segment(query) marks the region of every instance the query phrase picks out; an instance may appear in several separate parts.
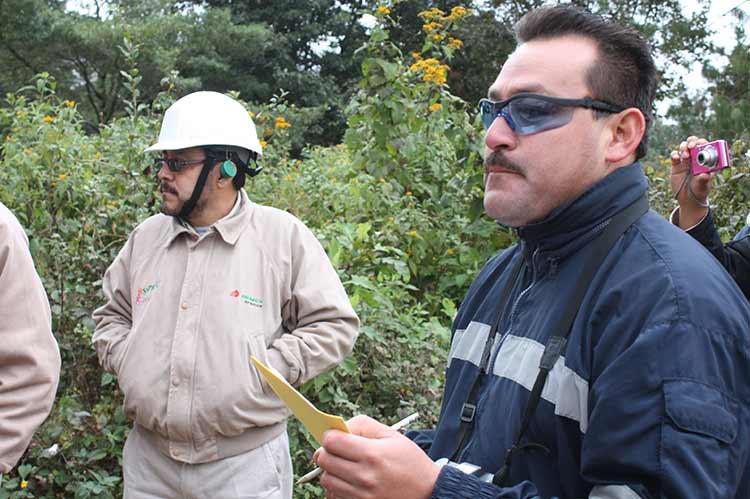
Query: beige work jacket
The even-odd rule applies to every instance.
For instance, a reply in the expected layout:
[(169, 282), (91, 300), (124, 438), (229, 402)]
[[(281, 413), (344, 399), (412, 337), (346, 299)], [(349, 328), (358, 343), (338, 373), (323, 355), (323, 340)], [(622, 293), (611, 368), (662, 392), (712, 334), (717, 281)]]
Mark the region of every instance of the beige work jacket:
[(342, 285), (320, 243), (303, 223), (284, 211), (251, 203), (242, 189), (239, 207), (201, 236), (172, 217), (159, 214), (144, 221), (133, 232), (103, 278), (105, 304), (94, 312), (96, 327), (93, 339), (103, 368), (116, 374), (124, 396), (124, 413), (148, 431), (165, 454), (177, 460), (190, 463), (206, 462), (241, 453), (256, 447), (283, 432), (288, 411), (248, 360), (251, 354), (277, 369), (291, 383), (297, 386), (338, 363), (352, 350), (359, 324)]
[(42, 283), (34, 267), (25, 232), (15, 217), (4, 205), (0, 204), (0, 474), (8, 472), (18, 461), (29, 444), (34, 432), (50, 412), (58, 385), (61, 361), (57, 343), (52, 333), (50, 309)]

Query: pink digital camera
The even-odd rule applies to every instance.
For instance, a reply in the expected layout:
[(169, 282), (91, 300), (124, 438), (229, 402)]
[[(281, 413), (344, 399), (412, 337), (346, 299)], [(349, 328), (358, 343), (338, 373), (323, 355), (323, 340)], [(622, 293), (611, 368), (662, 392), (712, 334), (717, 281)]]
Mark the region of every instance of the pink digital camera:
[(731, 166), (731, 158), (728, 145), (725, 140), (716, 140), (704, 144), (698, 145), (690, 150), (691, 168), (692, 175), (696, 175), (718, 171)]

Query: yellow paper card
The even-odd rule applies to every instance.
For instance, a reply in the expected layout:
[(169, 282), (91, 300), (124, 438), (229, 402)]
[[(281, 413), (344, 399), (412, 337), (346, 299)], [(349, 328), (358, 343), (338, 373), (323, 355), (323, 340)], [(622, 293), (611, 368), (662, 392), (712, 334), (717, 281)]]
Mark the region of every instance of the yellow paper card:
[(336, 429), (350, 434), (350, 432), (343, 418), (325, 413), (319, 410), (283, 378), (279, 373), (251, 355), (251, 361), (262, 374), (268, 383), (279, 397), (302, 423), (320, 445), (323, 433), (330, 429)]

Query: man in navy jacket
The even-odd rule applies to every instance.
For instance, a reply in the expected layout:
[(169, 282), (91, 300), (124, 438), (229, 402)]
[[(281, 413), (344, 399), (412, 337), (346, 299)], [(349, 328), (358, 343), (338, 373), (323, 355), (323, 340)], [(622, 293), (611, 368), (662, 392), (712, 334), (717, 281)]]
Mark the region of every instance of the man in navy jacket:
[[(588, 284), (561, 356), (555, 361), (521, 440), (516, 442), (545, 348), (600, 234), (648, 190), (639, 160), (644, 155), (657, 73), (647, 44), (636, 32), (568, 5), (531, 10), (516, 26), (517, 48), (506, 62), (480, 108), (485, 127), (485, 211), (498, 222), (518, 229), (519, 242), (491, 259), (472, 284), (454, 322), (441, 416), (434, 432), (414, 433), (411, 440), (366, 417), (356, 417), (348, 423), (353, 434), (328, 431), (314, 459), (325, 471), (320, 480), (329, 498), (453, 499), (558, 497), (573, 498), (750, 498), (750, 305), (716, 260), (683, 232), (653, 212), (645, 212), (618, 237)], [(438, 463), (441, 458), (474, 465), (478, 471)]]

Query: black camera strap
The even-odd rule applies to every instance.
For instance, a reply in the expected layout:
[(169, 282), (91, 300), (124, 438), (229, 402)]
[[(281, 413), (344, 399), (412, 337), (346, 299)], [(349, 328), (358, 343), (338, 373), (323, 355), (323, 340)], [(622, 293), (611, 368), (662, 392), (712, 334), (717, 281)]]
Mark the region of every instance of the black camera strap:
[(489, 332), (488, 337), (485, 343), (477, 375), (475, 379), (466, 401), (462, 407), (456, 447), (450, 459), (452, 461), (456, 461), (463, 447), (473, 425), (482, 377), (488, 366), (496, 333), (508, 302), (514, 288), (524, 262), (524, 258), (522, 254), (517, 258), (511, 269), (508, 283), (503, 289), (498, 301), (496, 318)]
[(572, 324), (577, 314), (584, 296), (594, 275), (618, 238), (649, 209), (647, 194), (644, 195), (612, 218), (607, 225), (591, 244), (591, 251), (570, 295), (565, 309), (557, 325), (555, 333), (548, 339), (540, 361), (539, 372), (526, 405), (518, 432), (513, 444), (506, 452), (504, 463), (493, 478), (493, 483), (498, 486), (503, 486), (509, 474), (513, 453), (518, 450), (528, 447), (546, 448), (539, 444), (520, 444), (538, 404), (548, 375), (565, 348)]

